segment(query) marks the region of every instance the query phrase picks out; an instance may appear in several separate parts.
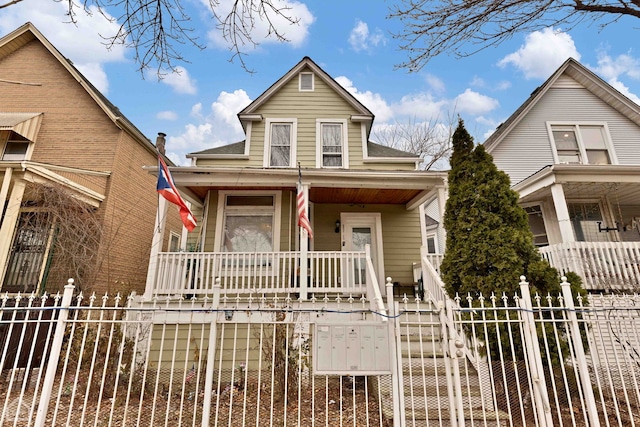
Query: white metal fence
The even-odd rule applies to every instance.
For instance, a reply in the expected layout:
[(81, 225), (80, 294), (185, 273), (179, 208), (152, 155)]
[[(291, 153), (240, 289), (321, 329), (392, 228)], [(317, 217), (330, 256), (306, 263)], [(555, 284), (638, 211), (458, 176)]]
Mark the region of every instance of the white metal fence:
[[(391, 281), (387, 285), (387, 314), (375, 310), (363, 295), (312, 296), (311, 300), (214, 292), (211, 298), (142, 301), (138, 298), (72, 296), (72, 286), (61, 296), (4, 298), (0, 307), (0, 384), (1, 426), (464, 426), (631, 426), (640, 424), (640, 296), (592, 296), (574, 301), (565, 284), (563, 295), (530, 297), (527, 283), (522, 280), (520, 295), (464, 297), (458, 300), (422, 301), (413, 297), (394, 302)], [(314, 372), (315, 347), (314, 324), (345, 326), (373, 324), (388, 334), (383, 353), (389, 356), (388, 371), (318, 374)], [(331, 362), (349, 368), (357, 365), (349, 355), (367, 358), (374, 355), (349, 346), (353, 343), (346, 328), (331, 345), (344, 353), (328, 352)]]

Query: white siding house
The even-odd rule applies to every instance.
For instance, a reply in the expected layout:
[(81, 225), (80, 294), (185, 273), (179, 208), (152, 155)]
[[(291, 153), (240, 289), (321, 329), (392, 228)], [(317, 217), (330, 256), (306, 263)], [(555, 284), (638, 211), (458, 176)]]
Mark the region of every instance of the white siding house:
[(530, 214), (530, 224), (540, 250), (554, 266), (564, 271), (573, 270), (582, 276), (588, 289), (602, 291), (637, 290), (640, 283), (640, 113), (640, 107), (575, 60), (569, 58), (550, 78), (532, 93), (529, 99), (483, 143), (498, 167), (509, 175), (514, 189), (520, 193), (520, 202)]

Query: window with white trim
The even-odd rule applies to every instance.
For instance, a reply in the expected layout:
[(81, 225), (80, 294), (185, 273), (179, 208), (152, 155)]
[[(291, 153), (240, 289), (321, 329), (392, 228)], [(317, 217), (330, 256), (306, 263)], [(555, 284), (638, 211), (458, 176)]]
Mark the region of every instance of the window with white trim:
[(173, 231), (170, 231), (169, 239), (168, 244), (168, 252), (176, 252), (180, 251), (180, 234), (177, 233)]
[(318, 167), (329, 168), (343, 168), (348, 166), (347, 151), (347, 125), (346, 120), (328, 120), (317, 119), (317, 125), (318, 156), (317, 161)]
[(265, 167), (292, 167), (295, 162), (295, 149), (296, 127), (296, 121), (292, 119), (284, 120), (270, 120), (268, 119), (266, 123), (265, 144)]
[(11, 132), (8, 139), (4, 145), (4, 149), (2, 151), (2, 160), (7, 161), (17, 161), (26, 160), (29, 148), (31, 142), (26, 139), (21, 137), (15, 133)]
[(276, 194), (248, 194), (244, 195), (228, 194), (224, 198), (223, 238), (221, 240), (221, 250), (225, 252), (271, 252), (274, 248), (274, 236), (276, 205)]
[(593, 164), (612, 164), (613, 154), (607, 131), (606, 126), (601, 124), (549, 124), (550, 132), (555, 148), (555, 152), (558, 163)]
[(548, 238), (544, 221), (541, 205), (532, 205), (530, 206), (525, 206), (524, 209), (528, 215), (529, 226), (534, 238), (534, 242), (535, 246), (540, 247), (549, 245)]
[(314, 89), (314, 74), (310, 72), (303, 72), (299, 74), (299, 91), (313, 91)]

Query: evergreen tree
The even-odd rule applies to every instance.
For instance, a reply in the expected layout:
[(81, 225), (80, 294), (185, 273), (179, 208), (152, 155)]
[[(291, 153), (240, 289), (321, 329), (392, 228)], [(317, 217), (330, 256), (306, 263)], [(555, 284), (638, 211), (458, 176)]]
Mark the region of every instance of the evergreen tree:
[(481, 145), (474, 148), (473, 138), (468, 134), (461, 119), (452, 139), (453, 150), (449, 175), (449, 192), (444, 219), (444, 225), (447, 231), (446, 249), (441, 269), (447, 292), (452, 298), (457, 294), (463, 297), (470, 293), (474, 298), (481, 294), (489, 297), (493, 291), (499, 297), (504, 292), (511, 297), (519, 288), (519, 276), (524, 274), (532, 287), (532, 291), (545, 295), (549, 292), (556, 295), (560, 292), (560, 280), (558, 272), (542, 259), (533, 243), (533, 236), (529, 227), (527, 214), (518, 204), (518, 194), (510, 188), (510, 181), (507, 174), (497, 169), (492, 158)]
[[(469, 293), (477, 303), (477, 297), (481, 294), (486, 297), (507, 295), (510, 302), (515, 294), (520, 294), (519, 284), (521, 275), (525, 275), (530, 285), (532, 294), (558, 296), (561, 292), (559, 272), (543, 260), (534, 244), (526, 212), (518, 204), (519, 195), (511, 189), (508, 175), (497, 169), (492, 158), (481, 145), (474, 147), (473, 139), (466, 130), (461, 118), (452, 138), (453, 152), (451, 158), (451, 169), (448, 175), (449, 195), (446, 205), (444, 224), (447, 231), (446, 251), (441, 266), (441, 273), (447, 292), (452, 298), (458, 295), (464, 300)], [(506, 358), (513, 354), (517, 359), (522, 357), (522, 343), (518, 340), (509, 340), (504, 328), (496, 323), (496, 329), (491, 329), (480, 339), (487, 339), (487, 350), (495, 354), (502, 351)], [(551, 363), (560, 363), (562, 354), (566, 354), (566, 343), (562, 341), (549, 347)], [(568, 276), (574, 295), (578, 292), (582, 293), (581, 280), (576, 274), (569, 272)], [(488, 312), (486, 318), (504, 319), (504, 313)]]

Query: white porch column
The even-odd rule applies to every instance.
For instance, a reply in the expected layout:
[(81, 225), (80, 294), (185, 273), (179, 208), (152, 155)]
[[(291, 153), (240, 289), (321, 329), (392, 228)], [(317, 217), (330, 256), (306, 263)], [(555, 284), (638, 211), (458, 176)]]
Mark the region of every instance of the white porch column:
[(0, 189), (0, 218), (2, 215), (7, 197), (10, 184), (13, 173), (13, 168), (7, 168), (4, 172), (4, 176), (2, 181), (2, 185)]
[(147, 277), (144, 296), (147, 299), (151, 298), (157, 279), (158, 256), (162, 249), (163, 238), (166, 226), (166, 220), (168, 209), (168, 203), (163, 197), (159, 197), (158, 207), (155, 222), (149, 261)]
[(438, 196), (437, 196), (440, 213), (440, 223), (439, 228), (441, 232), (437, 233), (439, 238), (442, 233), (442, 242), (438, 242), (438, 252), (444, 253), (444, 249), (446, 240), (446, 230), (444, 227), (444, 219), (446, 207), (446, 203), (448, 196), (448, 184), (445, 177), (445, 186), (438, 188)]
[[(299, 293), (300, 299), (305, 300), (308, 298), (308, 260), (308, 232), (302, 227), (298, 227), (299, 229), (300, 264), (299, 269)], [(302, 184), (303, 192), (304, 190), (305, 211), (309, 213), (308, 198), (309, 184)]]
[(20, 209), (25, 189), (26, 183), (25, 181), (20, 179), (15, 181), (11, 193), (3, 221), (0, 227), (0, 272), (2, 276), (0, 282), (2, 283), (9, 259), (10, 250), (13, 239), (13, 235), (16, 224), (19, 218)]
[(563, 188), (561, 184), (556, 183), (556, 184), (551, 185), (551, 191), (559, 226), (562, 242), (571, 242), (575, 241), (573, 230), (571, 223)]

